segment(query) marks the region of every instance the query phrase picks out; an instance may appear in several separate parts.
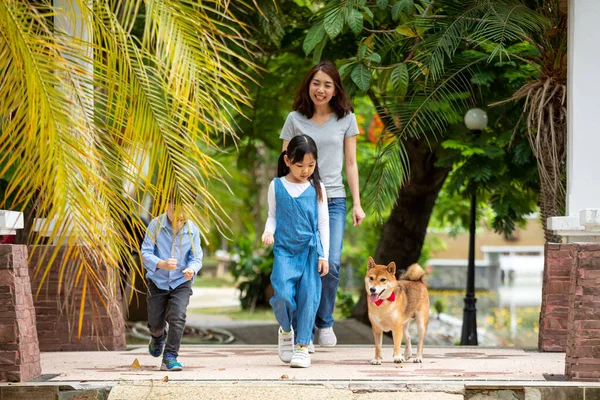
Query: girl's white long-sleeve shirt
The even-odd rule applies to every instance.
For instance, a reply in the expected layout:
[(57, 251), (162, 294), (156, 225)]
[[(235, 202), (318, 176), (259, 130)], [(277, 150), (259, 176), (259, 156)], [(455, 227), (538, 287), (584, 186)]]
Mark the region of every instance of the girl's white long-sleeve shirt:
[[(324, 257), (319, 259), (328, 260), (329, 254), (330, 233), (329, 232), (329, 217), (326, 190), (324, 184), (320, 182), (323, 201), (318, 202), (318, 229), (321, 239), (323, 249)], [(271, 181), (268, 192), (268, 206), (269, 204), (268, 216), (265, 227), (265, 232), (275, 233), (276, 229), (276, 201), (274, 181)], [(289, 182), (285, 177), (280, 180), (291, 197), (295, 198), (301, 195), (311, 184), (310, 182), (302, 183), (297, 183)]]

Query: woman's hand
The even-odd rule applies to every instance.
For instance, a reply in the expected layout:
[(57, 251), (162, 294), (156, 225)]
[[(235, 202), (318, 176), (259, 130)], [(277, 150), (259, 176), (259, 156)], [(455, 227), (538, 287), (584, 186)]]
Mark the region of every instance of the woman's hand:
[(327, 260), (319, 259), (318, 268), (321, 277), (326, 275), (329, 271), (329, 265)]
[(353, 219), (353, 226), (357, 226), (361, 225), (362, 221), (365, 219), (366, 215), (362, 208), (360, 204), (354, 204), (352, 213)]
[(273, 233), (269, 232), (264, 232), (262, 236), (262, 243), (267, 246), (270, 245), (272, 245), (274, 242), (274, 238)]

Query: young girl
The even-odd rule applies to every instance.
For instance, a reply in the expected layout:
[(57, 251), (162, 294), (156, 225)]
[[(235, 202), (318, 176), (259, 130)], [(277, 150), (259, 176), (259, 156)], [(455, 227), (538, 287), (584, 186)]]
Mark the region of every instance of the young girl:
[[(287, 148), (289, 142), (295, 136), (304, 134), (310, 136), (315, 142), (321, 155), (320, 169), (323, 182), (327, 190), (330, 221), (330, 233), (329, 274), (323, 277), (320, 305), (317, 311), (315, 324), (318, 329), (319, 345), (326, 347), (336, 346), (337, 339), (333, 329), (334, 322), (333, 314), (340, 277), (339, 273), (346, 217), (346, 190), (343, 183), (342, 172), (344, 167), (353, 202), (352, 215), (354, 227), (360, 225), (365, 217), (360, 201), (358, 169), (356, 162), (356, 139), (359, 132), (356, 120), (342, 83), (339, 72), (333, 63), (325, 61), (316, 65), (308, 71), (296, 94), (293, 106), (294, 111), (289, 114), (280, 135), (283, 140), (283, 151)], [(311, 341), (309, 351), (314, 352), (314, 346)]]
[(274, 244), (274, 264), (271, 278), (274, 294), (270, 301), (276, 318), (280, 325), (278, 337), (278, 351), (280, 359), (294, 367), (309, 367), (311, 363), (307, 347), (311, 339), (315, 318), (321, 295), (321, 277), (328, 273), (329, 231), (328, 211), (325, 187), (320, 181), (317, 163), (317, 148), (315, 143), (309, 136), (301, 135), (293, 138), (279, 159), (278, 176), (270, 184), (268, 195), (269, 208), (268, 217), (262, 239), (264, 245)]

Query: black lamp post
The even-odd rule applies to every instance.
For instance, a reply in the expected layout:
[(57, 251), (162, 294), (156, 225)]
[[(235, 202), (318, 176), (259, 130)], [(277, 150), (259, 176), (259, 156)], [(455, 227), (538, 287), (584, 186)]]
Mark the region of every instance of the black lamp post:
[[(461, 345), (478, 345), (476, 316), (475, 279), (475, 245), (476, 223), (476, 196), (474, 191), (471, 197), (469, 236), (469, 244), (468, 261), (467, 280), (466, 295), (464, 299), (463, 322), (461, 340)], [(481, 132), (486, 126), (488, 121), (486, 112), (478, 108), (468, 110), (465, 115), (464, 120), (466, 126), (472, 133), (474, 137), (478, 137)]]

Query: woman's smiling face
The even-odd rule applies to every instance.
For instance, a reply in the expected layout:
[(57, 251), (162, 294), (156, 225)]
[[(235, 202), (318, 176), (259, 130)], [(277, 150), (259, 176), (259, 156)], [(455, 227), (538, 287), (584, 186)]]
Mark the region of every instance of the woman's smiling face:
[(310, 84), (309, 90), (309, 94), (311, 99), (316, 106), (320, 106), (328, 104), (331, 99), (336, 93), (334, 82), (332, 78), (327, 74), (322, 71), (317, 71), (313, 77)]

